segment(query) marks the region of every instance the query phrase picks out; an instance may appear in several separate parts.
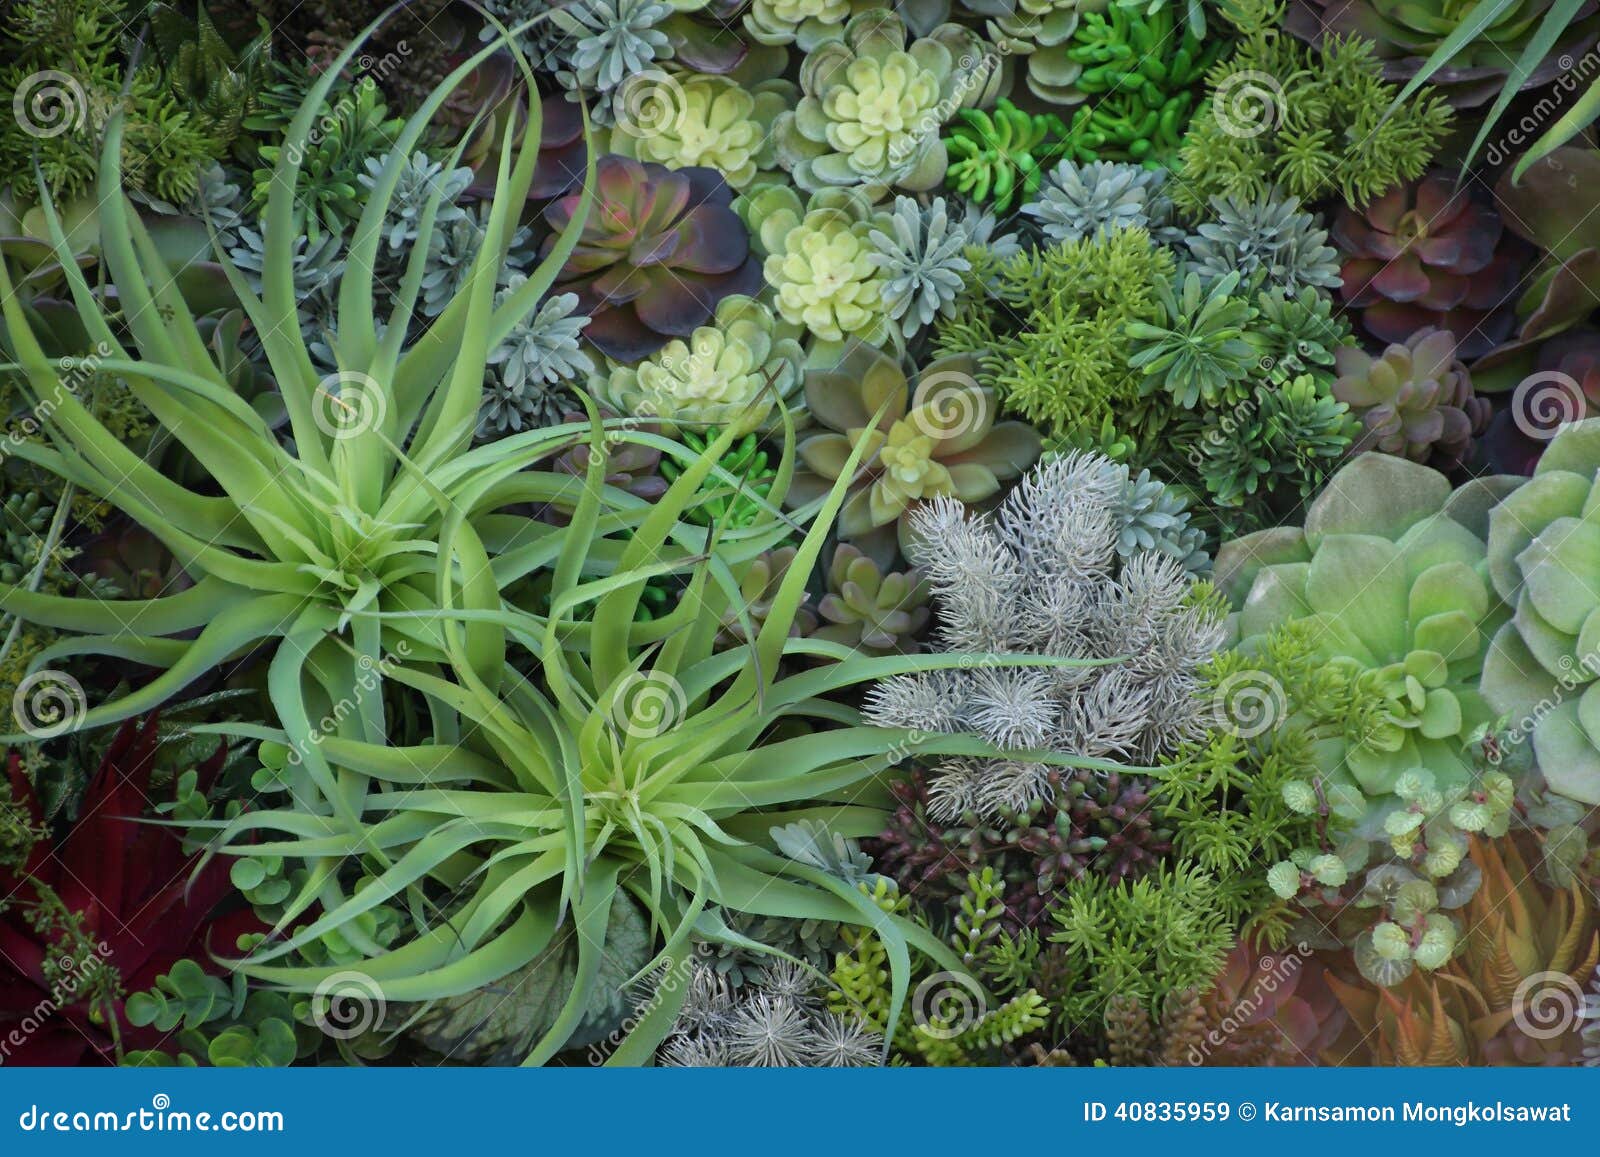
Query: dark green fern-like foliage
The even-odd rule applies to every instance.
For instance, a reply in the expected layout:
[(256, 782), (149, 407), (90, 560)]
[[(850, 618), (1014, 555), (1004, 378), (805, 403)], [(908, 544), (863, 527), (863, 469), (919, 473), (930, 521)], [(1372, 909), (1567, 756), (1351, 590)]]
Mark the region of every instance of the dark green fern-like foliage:
[(1214, 195), (1254, 199), (1274, 191), (1310, 203), (1337, 192), (1348, 203), (1360, 206), (1397, 183), (1419, 176), (1437, 151), (1451, 123), (1453, 112), (1444, 100), (1426, 89), (1390, 112), (1399, 88), (1383, 79), (1382, 66), (1368, 40), (1329, 37), (1319, 52), (1280, 30), (1283, 0), (1234, 0), (1223, 11), (1241, 35), (1237, 50), (1208, 73), (1208, 96), (1194, 116), (1179, 152), (1173, 196), (1180, 209), (1198, 216)]

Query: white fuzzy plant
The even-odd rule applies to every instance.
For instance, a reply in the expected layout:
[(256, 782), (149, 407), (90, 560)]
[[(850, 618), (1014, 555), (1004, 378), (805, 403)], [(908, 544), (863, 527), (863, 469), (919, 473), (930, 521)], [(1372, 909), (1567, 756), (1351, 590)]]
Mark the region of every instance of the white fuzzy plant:
[(1072, 453), (1039, 467), (1022, 481), (992, 515), (972, 516), (957, 500), (938, 498), (915, 513), (912, 559), (930, 578), (939, 614), (938, 643), (946, 651), (1014, 656), (1022, 654), (1102, 660), (1097, 665), (1041, 667), (983, 665), (897, 676), (877, 683), (867, 697), (866, 715), (872, 722), (930, 733), (973, 731), (1020, 758), (960, 758), (936, 766), (931, 777), (933, 811), (947, 821), (970, 811), (991, 819), (1049, 794), (1049, 767), (1019, 754), (1038, 749), (1067, 753), (1110, 767), (1148, 766), (1205, 732), (1209, 715), (1196, 670), (1224, 641), (1223, 610), (1200, 591), (1179, 561), (1155, 550), (1138, 550), (1121, 559), (1117, 551), (1124, 472), (1100, 455)]

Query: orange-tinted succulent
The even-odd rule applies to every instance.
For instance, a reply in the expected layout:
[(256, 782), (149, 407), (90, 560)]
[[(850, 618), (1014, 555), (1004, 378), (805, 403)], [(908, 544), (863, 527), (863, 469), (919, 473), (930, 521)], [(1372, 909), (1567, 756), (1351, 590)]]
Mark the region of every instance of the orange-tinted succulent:
[(1459, 912), (1463, 927), (1458, 955), (1437, 972), (1414, 971), (1403, 983), (1384, 990), (1357, 978), (1329, 973), (1328, 982), (1349, 1016), (1347, 1028), (1323, 1054), (1328, 1063), (1351, 1065), (1568, 1065), (1581, 1053), (1578, 1011), (1583, 987), (1600, 959), (1600, 930), (1593, 907), (1577, 882), (1562, 890), (1537, 879), (1514, 838), (1489, 841), (1475, 838), (1470, 856), (1482, 874), (1481, 888)]

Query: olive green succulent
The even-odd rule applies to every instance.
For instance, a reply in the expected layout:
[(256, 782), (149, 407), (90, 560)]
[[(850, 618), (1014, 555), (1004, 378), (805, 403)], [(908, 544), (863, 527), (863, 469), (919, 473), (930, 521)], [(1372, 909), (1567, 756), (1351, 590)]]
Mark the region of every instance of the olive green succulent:
[(1476, 397), (1469, 373), (1457, 356), (1457, 341), (1450, 331), (1430, 328), (1418, 332), (1403, 344), (1392, 344), (1377, 358), (1352, 345), (1336, 350), (1335, 359), (1340, 375), (1332, 386), (1333, 396), (1361, 418), (1364, 434), (1357, 447), (1401, 456), (1448, 471), (1462, 464), (1472, 446), (1474, 437), (1486, 428), (1489, 417), (1489, 401)]
[(947, 495), (971, 504), (997, 495), (1003, 482), (1018, 477), (1040, 456), (1041, 438), (1031, 427), (1016, 421), (995, 422), (998, 406), (992, 390), (977, 385), (975, 360), (968, 356), (943, 357), (922, 368), (913, 387), (896, 360), (862, 343), (854, 343), (834, 369), (808, 373), (804, 392), (812, 416), (826, 429), (803, 439), (797, 449), (801, 462), (787, 500), (800, 507), (826, 492), (841, 474), (856, 445), (868, 444), (837, 525), (841, 539), (860, 539), (903, 523), (902, 516), (925, 500)]
[(737, 425), (749, 430), (771, 419), (777, 402), (792, 397), (800, 386), (805, 353), (799, 341), (800, 327), (777, 317), (762, 301), (736, 294), (720, 301), (711, 323), (698, 328), (686, 339), (675, 339), (636, 366), (610, 365), (608, 376), (594, 380), (593, 391), (624, 414), (660, 420), (663, 424)]
[[(1497, 478), (1477, 479), (1453, 493), (1445, 475), (1404, 458), (1364, 453), (1338, 472), (1308, 510), (1305, 527), (1264, 530), (1223, 545), (1216, 560), (1216, 580), (1235, 608), (1232, 625), (1246, 655), (1263, 648), (1272, 631), (1292, 622), (1308, 632), (1326, 666), (1374, 700), (1377, 708), (1346, 718), (1343, 733), (1318, 741), (1311, 757), (1320, 774), (1320, 804), (1354, 825), (1353, 834), (1365, 840), (1407, 837), (1394, 849), (1431, 877), (1445, 877), (1459, 865), (1466, 841), (1442, 829), (1448, 815), (1399, 832), (1391, 814), (1412, 811), (1413, 799), (1437, 790), (1443, 799), (1476, 782), (1474, 765), (1463, 752), (1464, 738), (1495, 715), (1477, 686), (1489, 640), (1512, 613), (1490, 584), (1487, 508), (1513, 483)], [(1433, 777), (1427, 786), (1414, 781), (1424, 768)]]
[(669, 102), (671, 116), (619, 118), (610, 138), (612, 152), (675, 169), (698, 166), (713, 168), (722, 174), (730, 187), (739, 190), (748, 187), (761, 172), (776, 169), (776, 149), (773, 130), (778, 115), (794, 106), (799, 94), (792, 82), (779, 79), (767, 80), (747, 89), (730, 78), (718, 76), (692, 76), (679, 82), (675, 92), (661, 94), (662, 101)]
[(1549, 443), (1531, 478), (1490, 511), (1488, 525), (1488, 570), (1498, 596), (1515, 608), (1514, 618), (1499, 629), (1483, 671), (1483, 693), (1496, 710), (1510, 714), (1515, 731), (1532, 740), (1535, 758), (1552, 790), (1588, 805), (1600, 804), (1600, 641), (1600, 533), (1593, 521), (1600, 497), (1595, 483), (1600, 466), (1600, 418), (1563, 426)]
[(812, 349), (813, 364), (826, 365), (839, 356), (847, 339), (858, 339), (872, 345), (882, 345), (890, 336), (886, 290), (888, 275), (877, 259), (871, 233), (892, 231), (890, 215), (875, 209), (860, 190), (832, 189), (813, 193), (805, 205), (792, 188), (770, 185), (739, 199), (735, 206), (756, 239), (758, 252), (764, 255), (763, 275), (775, 294), (777, 312), (785, 321), (805, 327), (823, 345)]
[[(731, 604), (723, 611), (717, 639), (720, 647), (744, 646), (759, 635), (797, 552), (794, 547), (783, 547), (763, 553), (746, 564), (739, 576), (739, 595), (737, 604)], [(788, 630), (789, 637), (802, 637), (811, 634), (816, 625), (816, 615), (802, 604), (794, 614)], [(809, 594), (801, 602), (809, 600)]]
[(803, 94), (793, 112), (780, 113), (775, 125), (779, 161), (805, 191), (835, 186), (864, 186), (875, 201), (891, 186), (917, 192), (932, 189), (943, 180), (949, 157), (938, 130), (957, 110), (977, 102), (986, 86), (983, 45), (975, 33), (956, 24), (939, 25), (928, 37), (911, 38), (903, 20), (888, 9), (872, 9), (851, 19), (842, 40), (826, 43), (807, 55), (798, 74)]
[(827, 578), (828, 591), (817, 607), (824, 624), (813, 633), (817, 636), (874, 655), (917, 650), (917, 638), (929, 622), (929, 585), (919, 569), (887, 572), (861, 551), (845, 542), (835, 548)]
[(962, 0), (963, 7), (985, 18), (985, 32), (1001, 53), (1017, 63), (1008, 67), (1025, 73), (1027, 86), (1036, 97), (1052, 103), (1076, 103), (1084, 99), (1072, 87), (1083, 71), (1083, 64), (1069, 55), (1070, 43), (1079, 27), (1081, 13), (1105, 8), (1104, 0)]

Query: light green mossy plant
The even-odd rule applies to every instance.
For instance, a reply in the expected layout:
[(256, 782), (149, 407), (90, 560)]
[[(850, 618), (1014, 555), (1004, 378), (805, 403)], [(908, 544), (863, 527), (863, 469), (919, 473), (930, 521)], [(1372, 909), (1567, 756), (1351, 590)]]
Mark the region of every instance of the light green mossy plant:
[(1185, 210), (1199, 214), (1213, 195), (1251, 200), (1275, 192), (1311, 204), (1335, 194), (1357, 207), (1424, 172), (1451, 127), (1452, 111), (1444, 99), (1427, 88), (1398, 103), (1399, 87), (1385, 80), (1383, 63), (1370, 40), (1330, 36), (1315, 50), (1280, 31), (1283, 0), (1238, 0), (1222, 8), (1241, 33), (1237, 49), (1207, 74), (1208, 98), (1200, 103), (1178, 153), (1174, 197)]
[(805, 352), (800, 343), (801, 327), (777, 317), (764, 303), (749, 297), (734, 295), (722, 299), (710, 324), (698, 328), (686, 339), (674, 339), (635, 367), (612, 365), (608, 376), (592, 383), (597, 396), (623, 413), (671, 425), (681, 423), (691, 426), (738, 425), (743, 429), (775, 426), (777, 406), (788, 403), (800, 388)]
[[(1145, 228), (1132, 226), (1023, 253), (970, 274), (967, 298), (952, 319), (939, 323), (935, 348), (942, 353), (966, 353), (982, 358), (982, 383), (995, 389), (1005, 409), (1019, 414), (1047, 433), (1067, 437), (1081, 430), (1097, 430), (1107, 418), (1120, 428), (1141, 411), (1140, 374), (1129, 364), (1135, 348), (1130, 323), (1157, 321), (1160, 295), (1175, 273), (1173, 253), (1153, 243)], [(991, 294), (1005, 307), (996, 310)]]
[(749, 89), (726, 77), (690, 75), (677, 82), (677, 91), (659, 94), (671, 102), (672, 115), (659, 122), (642, 123), (642, 118), (621, 118), (610, 135), (610, 151), (639, 160), (658, 163), (673, 169), (697, 166), (710, 167), (723, 174), (729, 186), (737, 190), (750, 186), (760, 173), (776, 170), (776, 144), (773, 132), (774, 122), (782, 112), (793, 107), (799, 95), (792, 82), (777, 79), (764, 81)]
[(1384, 712), (1360, 733), (1335, 736), (1315, 746), (1319, 794), (1311, 801), (1351, 824), (1353, 836), (1366, 840), (1396, 839), (1394, 853), (1429, 876), (1445, 877), (1461, 863), (1466, 842), (1439, 809), (1425, 810), (1418, 824), (1398, 832), (1396, 813), (1411, 814), (1423, 772), (1442, 802), (1478, 782), (1473, 761), (1465, 749), (1467, 737), (1496, 715), (1478, 685), (1490, 639), (1512, 614), (1490, 582), (1488, 509), (1515, 481), (1485, 477), (1453, 492), (1445, 475), (1404, 459), (1363, 453), (1337, 473), (1308, 509), (1304, 528), (1278, 527), (1224, 544), (1216, 560), (1216, 578), (1237, 612), (1230, 622), (1246, 656), (1268, 646), (1272, 633), (1291, 623), (1306, 632), (1320, 659), (1356, 680), (1359, 691), (1380, 695)]
[(1530, 735), (1538, 766), (1553, 790), (1587, 805), (1600, 804), (1600, 662), (1600, 535), (1594, 527), (1594, 512), (1600, 505), (1596, 479), (1600, 466), (1600, 420), (1590, 419), (1562, 428), (1549, 443), (1531, 479), (1490, 511), (1488, 527), (1488, 565), (1495, 592), (1516, 611), (1496, 636), (1483, 675), (1483, 692), (1495, 709), (1508, 713), (1524, 739)]
[(925, 37), (911, 37), (903, 20), (888, 8), (871, 9), (851, 19), (841, 40), (826, 43), (807, 54), (798, 73), (803, 94), (793, 112), (780, 114), (775, 126), (779, 159), (801, 189), (862, 186), (875, 201), (891, 186), (917, 192), (932, 189), (944, 179), (949, 157), (938, 130), (958, 109), (977, 103), (985, 86), (977, 62), (984, 59), (982, 42), (972, 30), (944, 23)]

